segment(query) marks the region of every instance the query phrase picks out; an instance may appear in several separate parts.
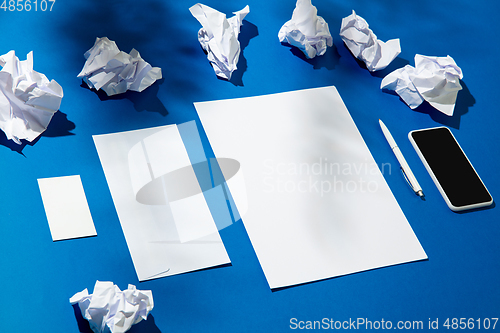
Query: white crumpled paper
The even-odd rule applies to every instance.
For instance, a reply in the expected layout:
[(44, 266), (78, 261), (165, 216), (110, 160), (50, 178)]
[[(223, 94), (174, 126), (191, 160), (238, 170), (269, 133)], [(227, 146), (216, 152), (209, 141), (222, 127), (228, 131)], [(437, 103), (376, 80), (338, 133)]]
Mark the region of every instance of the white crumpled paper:
[(340, 35), (345, 44), (355, 57), (365, 62), (367, 69), (372, 72), (384, 69), (396, 58), (401, 51), (399, 39), (392, 39), (384, 43), (376, 38), (377, 37), (369, 27), (368, 23), (361, 17), (356, 15), (353, 9), (352, 14), (342, 19)]
[(415, 67), (407, 65), (388, 74), (381, 82), (381, 89), (386, 89), (395, 91), (411, 109), (415, 109), (425, 100), (432, 106), (448, 116), (452, 116), (454, 111), (457, 95), (462, 88), (460, 81), (463, 77), (462, 70), (457, 65), (452, 57), (435, 57), (425, 56), (417, 54), (415, 57)]
[(234, 16), (228, 19), (225, 14), (205, 5), (198, 3), (189, 8), (192, 15), (199, 21), (202, 26), (198, 33), (198, 39), (202, 47), (207, 53), (207, 57), (212, 65), (217, 76), (221, 78), (229, 80), (236, 69), (240, 53), (241, 52), (238, 37), (243, 20), (250, 10), (248, 5), (240, 11), (234, 12)]
[(86, 61), (82, 70), (77, 76), (83, 79), (90, 88), (101, 89), (105, 91), (108, 96), (119, 94), (128, 90), (140, 92), (150, 86), (157, 80), (162, 79), (162, 73), (160, 68), (152, 66), (142, 59), (138, 51), (134, 49), (128, 54), (119, 50), (115, 42), (105, 37), (96, 39), (94, 46), (85, 53)]
[(54, 113), (59, 109), (63, 95), (63, 88), (54, 80), (49, 81), (46, 76), (33, 70), (33, 52), (28, 53), (26, 60), (20, 62), (14, 51), (10, 51), (0, 57), (0, 64), (3, 68), (0, 72), (0, 128), (6, 135), (9, 140), (13, 140), (16, 144), (21, 144), (21, 139), (25, 139), (30, 142), (32, 141), (45, 131)]
[(333, 40), (326, 22), (322, 17), (317, 15), (317, 8), (311, 4), (311, 0), (297, 0), (296, 7), (293, 12), (291, 20), (287, 21), (281, 28), (278, 34), (279, 42), (285, 42), (300, 49), (308, 59), (325, 54), (328, 46), (333, 46)]
[(87, 289), (75, 294), (74, 296), (70, 298), (70, 303), (73, 305), (78, 303), (83, 317), (88, 320), (92, 331), (96, 333), (103, 333), (107, 332), (116, 333), (123, 333), (129, 330), (131, 326), (147, 318), (148, 313), (152, 310), (154, 305), (152, 294), (150, 290), (143, 291), (137, 290), (135, 286), (129, 284), (127, 290), (122, 291), (115, 285), (111, 282), (105, 282), (97, 281), (95, 285), (93, 294), (89, 295)]

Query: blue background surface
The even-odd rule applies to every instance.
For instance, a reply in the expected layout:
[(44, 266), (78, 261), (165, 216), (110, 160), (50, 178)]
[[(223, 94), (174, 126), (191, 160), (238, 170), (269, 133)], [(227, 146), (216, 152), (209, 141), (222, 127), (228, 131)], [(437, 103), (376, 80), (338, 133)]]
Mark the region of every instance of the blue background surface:
[[(447, 318), (500, 318), (500, 215), (498, 207), (465, 213), (455, 213), (449, 210), (407, 139), (409, 130), (442, 125), (449, 126), (495, 199), (500, 197), (500, 177), (498, 168), (500, 148), (498, 93), (499, 64), (500, 2), (487, 0), (465, 1), (315, 0), (318, 12), (329, 24), (335, 43), (324, 56), (310, 60), (278, 41), (277, 34), (283, 23), (290, 19), (296, 1), (231, 1), (211, 0), (204, 3), (229, 15), (249, 4), (250, 11), (241, 30), (240, 39), (243, 49), (237, 71), (230, 82), (217, 79), (196, 38), (200, 26), (187, 9), (195, 2), (177, 1), (86, 0), (82, 1), (57, 0), (51, 12), (0, 12), (0, 55), (14, 49), (22, 61), (29, 51), (34, 51), (34, 69), (57, 81), (65, 89), (62, 104), (45, 133), (33, 143), (17, 146), (0, 133), (0, 289), (0, 332), (79, 332), (79, 326), (68, 297), (85, 288), (92, 290), (96, 280), (112, 281), (124, 290), (129, 283), (153, 291), (155, 306), (148, 321), (135, 326), (132, 332), (280, 332), (290, 330), (290, 318), (309, 321), (327, 318), (342, 321), (363, 318), (373, 321), (422, 321), (427, 328), (429, 319), (439, 318), (440, 327)], [(198, 120), (192, 102), (252, 96), (330, 85), (336, 86), (373, 155), (378, 163), (397, 163), (377, 124), (380, 117), (389, 127), (425, 192), (427, 200), (423, 201), (413, 194), (399, 172), (385, 173), (385, 178), (429, 257), (426, 261), (395, 266), (307, 284), (272, 292), (269, 288), (241, 220), (222, 230), (221, 235), (232, 262), (230, 266), (200, 271), (139, 283), (128, 250), (92, 138), (95, 135)], [(416, 53), (432, 56), (452, 56), (464, 72), (463, 90), (459, 93), (454, 117), (448, 117), (427, 106), (411, 110), (395, 95), (379, 90), (381, 79), (392, 70), (413, 63)], [(127, 52), (135, 47), (150, 64), (162, 68), (164, 78), (140, 94), (131, 92), (113, 98), (88, 90), (77, 77), (84, 64), (84, 52), (93, 46), (96, 37), (105, 37), (115, 41), (120, 49)], [(98, 237), (52, 242), (36, 178), (75, 175), (81, 176)], [(351, 55), (338, 35), (342, 18), (348, 16), (353, 8), (364, 19), (382, 41), (400, 37), (402, 53), (385, 71), (371, 73)], [(207, 155), (212, 156), (206, 136), (202, 133)]]

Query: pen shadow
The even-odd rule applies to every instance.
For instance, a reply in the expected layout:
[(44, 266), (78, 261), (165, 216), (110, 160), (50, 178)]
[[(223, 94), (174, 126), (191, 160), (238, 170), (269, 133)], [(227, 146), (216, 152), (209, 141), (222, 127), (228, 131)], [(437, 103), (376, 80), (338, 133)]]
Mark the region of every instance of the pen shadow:
[(281, 42), (282, 45), (290, 48), (290, 52), (295, 56), (300, 59), (313, 66), (313, 69), (317, 70), (322, 68), (326, 68), (328, 70), (333, 70), (339, 63), (341, 57), (335, 45), (335, 44), (327, 48), (326, 52), (322, 56), (317, 56), (311, 59), (307, 58), (303, 52), (297, 47), (293, 46), (286, 42)]
[(0, 130), (0, 145), (4, 146), (8, 148), (12, 151), (14, 151), (26, 157), (22, 151), (27, 146), (33, 146), (39, 141), (41, 137), (56, 137), (76, 135), (74, 133), (70, 132), (76, 128), (75, 124), (68, 119), (66, 114), (60, 111), (54, 112), (54, 114), (45, 131), (35, 139), (31, 142), (25, 140), (21, 140), (21, 144), (17, 144), (12, 140), (8, 140), (4, 132)]
[(109, 96), (102, 90), (98, 90), (91, 88), (82, 80), (81, 87), (93, 92), (94, 92), (101, 101), (128, 99), (133, 104), (134, 108), (137, 112), (149, 111), (150, 112), (156, 112), (164, 116), (168, 116), (169, 112), (158, 97), (159, 86), (166, 80), (163, 78), (153, 83), (153, 84), (141, 92), (131, 91), (128, 90), (123, 93)]
[[(152, 314), (148, 314), (147, 320), (142, 320), (138, 323), (132, 326), (127, 332), (134, 333), (161, 333), (160, 329), (156, 325), (154, 318)], [(72, 306), (73, 308), (78, 327), (80, 333), (94, 333), (90, 327), (89, 323), (83, 316), (81, 312), (80, 308), (78, 304), (73, 304)]]

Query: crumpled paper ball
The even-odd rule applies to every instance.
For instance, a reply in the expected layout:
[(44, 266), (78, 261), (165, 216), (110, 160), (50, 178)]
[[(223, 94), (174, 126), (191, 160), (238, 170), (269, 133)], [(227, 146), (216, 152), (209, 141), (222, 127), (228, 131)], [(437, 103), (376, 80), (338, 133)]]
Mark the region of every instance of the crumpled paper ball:
[(355, 57), (361, 60), (365, 63), (368, 70), (372, 72), (384, 69), (396, 58), (401, 51), (399, 39), (393, 39), (386, 42), (380, 41), (369, 27), (368, 23), (353, 10), (351, 15), (342, 19), (340, 34), (341, 37), (347, 47)]
[(105, 282), (97, 281), (94, 287), (93, 294), (88, 294), (87, 288), (76, 294), (70, 298), (70, 303), (79, 305), (83, 317), (88, 320), (92, 331), (96, 333), (104, 333), (108, 332), (115, 333), (123, 333), (129, 330), (131, 326), (147, 318), (148, 313), (152, 310), (154, 306), (152, 294), (150, 290), (143, 291), (139, 290), (133, 285), (129, 284), (127, 289), (122, 291), (115, 285), (111, 282)]
[(293, 12), (291, 20), (287, 21), (281, 28), (278, 34), (279, 42), (285, 42), (301, 50), (308, 59), (323, 55), (326, 51), (328, 46), (333, 46), (333, 40), (326, 22), (322, 17), (317, 15), (317, 8), (311, 4), (311, 0), (297, 0), (296, 7)]
[(6, 135), (9, 140), (13, 140), (16, 144), (21, 144), (21, 138), (31, 142), (44, 132), (51, 120), (54, 113), (59, 109), (63, 95), (63, 88), (54, 80), (49, 81), (45, 75), (33, 70), (33, 52), (29, 52), (26, 60), (20, 61), (13, 50), (0, 57), (0, 64), (3, 68), (0, 72), (0, 128)]
[(86, 61), (82, 70), (77, 76), (83, 79), (89, 87), (98, 90), (103, 89), (108, 96), (124, 93), (128, 90), (140, 92), (150, 86), (157, 80), (162, 79), (162, 73), (160, 68), (152, 66), (142, 59), (138, 51), (134, 49), (128, 54), (119, 50), (115, 42), (105, 37), (96, 39), (94, 46), (85, 53)]
[(198, 39), (201, 46), (207, 54), (207, 57), (211, 64), (217, 76), (226, 80), (230, 80), (232, 73), (236, 70), (241, 50), (238, 38), (243, 20), (250, 10), (248, 5), (241, 10), (233, 13), (233, 17), (227, 19), (225, 14), (205, 5), (199, 3), (194, 5), (189, 9), (192, 15), (199, 21), (202, 26), (198, 33)]
[(449, 116), (453, 115), (457, 96), (462, 87), (459, 80), (463, 78), (462, 70), (457, 65), (452, 57), (439, 57), (425, 56), (417, 54), (415, 57), (415, 67), (407, 65), (388, 74), (381, 82), (381, 89), (388, 89), (396, 92), (411, 109), (415, 109), (425, 100), (432, 106), (441, 112)]

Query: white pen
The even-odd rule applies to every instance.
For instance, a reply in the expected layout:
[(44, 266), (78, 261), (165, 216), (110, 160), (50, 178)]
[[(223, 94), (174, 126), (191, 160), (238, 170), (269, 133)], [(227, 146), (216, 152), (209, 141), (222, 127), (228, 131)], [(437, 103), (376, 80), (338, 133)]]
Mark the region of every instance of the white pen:
[(401, 167), (402, 172), (413, 191), (419, 196), (423, 198), (424, 194), (416, 178), (412, 172), (409, 166), (391, 134), (383, 122), (379, 118), (379, 123), (381, 127), (383, 133), (386, 139), (394, 153)]

